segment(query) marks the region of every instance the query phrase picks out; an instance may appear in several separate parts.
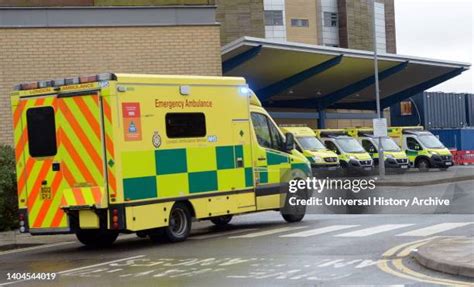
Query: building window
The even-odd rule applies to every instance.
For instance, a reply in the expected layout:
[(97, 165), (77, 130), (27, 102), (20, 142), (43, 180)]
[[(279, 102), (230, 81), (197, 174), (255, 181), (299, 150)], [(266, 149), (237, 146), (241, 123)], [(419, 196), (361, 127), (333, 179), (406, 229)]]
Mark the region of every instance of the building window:
[(166, 133), (168, 138), (185, 138), (204, 137), (206, 134), (206, 128), (205, 117), (204, 113), (168, 113), (165, 120), (166, 122)]
[(309, 23), (308, 19), (291, 19), (291, 26), (296, 27), (309, 27)]
[(268, 26), (283, 26), (283, 11), (279, 10), (266, 10), (265, 13), (265, 25)]
[(53, 156), (57, 154), (56, 130), (54, 109), (51, 107), (40, 107), (38, 108), (30, 108), (27, 112), (27, 120), (28, 142), (29, 152), (31, 157), (44, 157)]
[(400, 112), (401, 116), (409, 116), (413, 115), (412, 108), (412, 102), (410, 101), (403, 101), (401, 102), (400, 103)]
[(337, 27), (338, 25), (338, 17), (337, 13), (331, 12), (324, 12), (324, 26), (327, 27)]

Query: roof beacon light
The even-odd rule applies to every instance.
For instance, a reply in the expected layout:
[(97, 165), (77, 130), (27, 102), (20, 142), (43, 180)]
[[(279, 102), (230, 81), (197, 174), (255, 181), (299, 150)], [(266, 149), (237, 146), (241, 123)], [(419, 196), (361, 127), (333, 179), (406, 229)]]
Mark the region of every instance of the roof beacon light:
[(57, 80), (53, 80), (52, 83), (54, 87), (59, 87), (65, 85), (65, 79), (55, 79)]
[(79, 84), (79, 77), (74, 77), (72, 78), (66, 78), (65, 81), (65, 85), (68, 85)]
[(104, 81), (113, 80), (113, 75), (110, 73), (101, 73), (97, 75), (97, 81)]
[(38, 87), (40, 88), (44, 88), (51, 87), (52, 85), (52, 81), (39, 81), (38, 83)]
[(37, 89), (38, 87), (38, 82), (33, 82), (29, 83), (22, 83), (21, 86), (21, 90), (28, 90)]
[(240, 89), (239, 90), (241, 95), (246, 96), (250, 95), (250, 89), (247, 87), (240, 87)]
[(96, 82), (97, 80), (97, 76), (95, 75), (91, 76), (83, 76), (79, 77), (79, 81), (81, 84), (86, 83)]

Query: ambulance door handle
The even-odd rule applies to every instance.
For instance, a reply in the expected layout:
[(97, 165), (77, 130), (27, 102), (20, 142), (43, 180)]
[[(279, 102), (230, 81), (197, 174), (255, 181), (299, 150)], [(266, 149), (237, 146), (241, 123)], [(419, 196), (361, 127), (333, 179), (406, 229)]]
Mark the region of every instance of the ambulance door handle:
[(52, 166), (52, 171), (60, 171), (60, 163), (53, 163)]
[(243, 167), (243, 159), (242, 157), (238, 157), (236, 160), (236, 164), (237, 168)]
[(261, 157), (257, 159), (260, 161), (265, 161), (266, 159), (266, 157)]

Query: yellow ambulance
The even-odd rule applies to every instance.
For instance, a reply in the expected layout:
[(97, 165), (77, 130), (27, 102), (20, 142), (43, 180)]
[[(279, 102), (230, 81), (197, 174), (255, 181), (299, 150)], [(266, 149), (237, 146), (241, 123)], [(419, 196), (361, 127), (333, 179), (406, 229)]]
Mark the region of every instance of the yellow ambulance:
[[(386, 168), (392, 168), (401, 171), (405, 170), (409, 168), (409, 161), (407, 155), (401, 149), (393, 139), (387, 136), (382, 138), (381, 142), (384, 153), (384, 162)], [(357, 139), (366, 151), (370, 154), (374, 161), (374, 165), (379, 165), (378, 139), (374, 137), (372, 128), (347, 128), (346, 131), (348, 135), (353, 137)]]
[(346, 174), (353, 172), (367, 174), (371, 173), (373, 169), (373, 161), (371, 157), (364, 149), (357, 140), (352, 137), (347, 135), (345, 129), (319, 129), (314, 131), (316, 135), (325, 145), (328, 149), (334, 151), (338, 156), (341, 167), (343, 168)]
[(190, 232), (192, 219), (209, 220), (218, 225), (228, 223), (233, 215), (266, 210), (279, 210), (287, 222), (302, 221), (305, 209), (288, 207), (286, 182), (292, 179), (303, 179), (312, 174), (308, 160), (294, 148), (294, 138), (290, 133), (285, 137), (262, 106), (243, 78), (122, 74), (106, 74), (27, 83), (16, 86), (11, 96), (17, 167), (20, 231), (38, 235), (44, 234), (75, 233), (79, 241), (86, 245), (101, 246), (112, 244), (120, 233), (131, 233), (157, 240), (162, 236), (173, 242), (185, 240)]
[(290, 133), (294, 135), (297, 149), (310, 161), (312, 167), (317, 170), (335, 170), (339, 167), (339, 163), (338, 156), (332, 151), (328, 150), (324, 144), (317, 138), (313, 130), (306, 126), (280, 126), (280, 127), (284, 133)]
[(422, 126), (414, 126), (412, 127), (392, 127), (388, 128), (388, 135), (396, 140), (403, 150), (404, 150), (410, 161), (411, 165), (417, 168), (421, 171), (427, 171), (431, 168), (438, 168), (445, 170), (453, 165), (452, 153), (439, 141), (439, 139), (430, 132), (425, 130)]

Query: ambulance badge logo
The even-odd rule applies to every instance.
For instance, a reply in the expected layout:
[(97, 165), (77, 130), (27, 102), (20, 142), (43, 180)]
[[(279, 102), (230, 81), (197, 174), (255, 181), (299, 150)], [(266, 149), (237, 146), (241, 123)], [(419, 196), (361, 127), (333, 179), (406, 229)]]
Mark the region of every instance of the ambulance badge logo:
[(155, 148), (159, 148), (161, 145), (161, 138), (157, 131), (155, 131), (152, 138), (152, 142)]
[(128, 129), (130, 133), (136, 133), (137, 131), (137, 129), (135, 123), (132, 121), (129, 126), (129, 129)]

